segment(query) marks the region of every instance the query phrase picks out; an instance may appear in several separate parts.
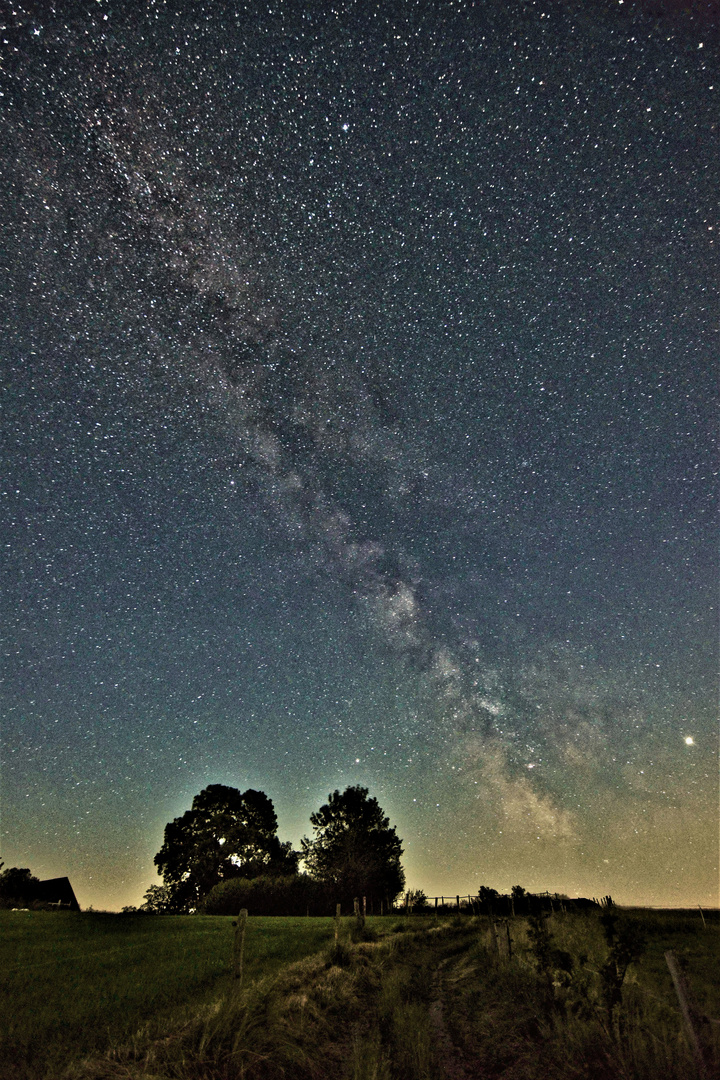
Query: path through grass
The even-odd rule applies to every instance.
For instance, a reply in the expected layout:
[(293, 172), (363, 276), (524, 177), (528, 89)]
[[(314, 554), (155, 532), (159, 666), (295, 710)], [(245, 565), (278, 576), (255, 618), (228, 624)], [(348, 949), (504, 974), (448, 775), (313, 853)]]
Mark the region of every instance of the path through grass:
[[(715, 919), (704, 928), (697, 916), (620, 912), (618, 918), (636, 920), (646, 939), (645, 952), (627, 973), (620, 1009), (608, 1013), (601, 974), (609, 953), (599, 915), (555, 914), (546, 920), (547, 939), (541, 964), (536, 929), (522, 917), (492, 927), (488, 918), (368, 920), (369, 941), (350, 940), (351, 919), (344, 922), (341, 948), (333, 949), (331, 920), (250, 919), (245, 982), (241, 991), (229, 978), (232, 920), (219, 918), (155, 919), (44, 917), (33, 945), (20, 929), (16, 943), (26, 949), (25, 980), (16, 977), (17, 1015), (32, 1001), (48, 1041), (44, 1051), (28, 1044), (35, 1017), (22, 1020), (14, 1034), (15, 1064), (30, 1065), (23, 1074), (10, 1061), (0, 1076), (9, 1080), (64, 1076), (68, 1080), (417, 1080), (547, 1080), (689, 1080), (696, 1073), (663, 957), (668, 947), (683, 961), (701, 1012), (718, 1019), (720, 993), (715, 975), (720, 961), (720, 936)], [(720, 1068), (719, 1026), (707, 1023), (702, 1035), (710, 1070)], [(31, 973), (47, 969), (44, 1001)], [(58, 1010), (66, 1027), (59, 1031), (52, 1010)], [(95, 1023), (90, 1044), (84, 1024)]]
[[(136, 1040), (103, 1060), (86, 1063), (71, 1080), (293, 1080), (519, 1080), (685, 1080), (697, 1076), (672, 989), (659, 978), (658, 962), (669, 944), (688, 959), (688, 976), (699, 996), (714, 1008), (717, 991), (705, 981), (720, 959), (717, 925), (696, 933), (695, 922), (640, 915), (651, 942), (623, 988), (622, 1009), (608, 1019), (600, 975), (608, 951), (598, 916), (555, 915), (548, 920), (550, 968), (539, 970), (528, 919), (511, 921), (512, 958), (493, 944), (504, 940), (486, 918), (407, 922), (405, 933), (386, 933), (379, 941), (345, 945), (333, 955), (330, 950), (284, 969), (274, 980), (261, 980), (238, 995), (224, 996), (180, 1028), (167, 1029), (162, 1038)], [(704, 1035), (711, 1074), (720, 1064), (720, 1042), (710, 1030)], [(388, 919), (381, 929), (394, 929)]]

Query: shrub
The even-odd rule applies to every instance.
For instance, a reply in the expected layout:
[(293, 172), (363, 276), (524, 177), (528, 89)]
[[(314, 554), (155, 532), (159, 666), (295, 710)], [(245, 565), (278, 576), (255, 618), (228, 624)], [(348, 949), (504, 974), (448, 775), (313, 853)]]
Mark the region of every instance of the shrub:
[(203, 913), (211, 915), (236, 915), (243, 907), (252, 915), (294, 916), (299, 915), (327, 915), (334, 914), (333, 898), (329, 896), (327, 887), (303, 874), (282, 876), (261, 876), (254, 878), (232, 878), (217, 884), (205, 898), (201, 906)]

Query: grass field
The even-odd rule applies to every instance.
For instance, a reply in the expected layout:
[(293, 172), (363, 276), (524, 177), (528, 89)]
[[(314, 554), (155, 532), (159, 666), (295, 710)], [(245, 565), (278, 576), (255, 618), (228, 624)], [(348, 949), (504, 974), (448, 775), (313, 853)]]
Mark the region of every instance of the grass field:
[[(233, 933), (231, 918), (194, 916), (164, 917), (79, 913), (18, 912), (0, 911), (0, 938), (3, 961), (0, 971), (0, 1076), (5, 1080), (21, 1080), (25, 1077), (58, 1076), (68, 1061), (127, 1038), (149, 1021), (154, 1029), (179, 1011), (200, 1007), (209, 997), (223, 992), (230, 981)], [(249, 980), (271, 975), (282, 967), (322, 948), (332, 934), (332, 919), (267, 918), (251, 920), (252, 932), (247, 933), (245, 976)]]
[(560, 968), (540, 966), (529, 923), (522, 918), (497, 923), (494, 933), (487, 917), (369, 919), (364, 943), (350, 941), (351, 920), (344, 920), (340, 949), (334, 950), (331, 919), (253, 918), (248, 921), (243, 989), (230, 978), (233, 930), (229, 918), (0, 913), (4, 965), (0, 1078), (8, 1080), (224, 1080), (462, 1080), (477, 1077), (505, 1080), (688, 1080), (701, 1075), (688, 1042), (664, 954), (672, 949), (684, 968), (698, 1017), (708, 1076), (720, 1075), (720, 1026), (701, 1018), (720, 1019), (720, 922), (713, 912), (704, 927), (698, 913), (627, 911), (620, 915), (646, 939), (643, 954), (627, 970), (620, 1006), (610, 1015), (603, 1001), (600, 971), (609, 954), (597, 915), (554, 914), (546, 924)]

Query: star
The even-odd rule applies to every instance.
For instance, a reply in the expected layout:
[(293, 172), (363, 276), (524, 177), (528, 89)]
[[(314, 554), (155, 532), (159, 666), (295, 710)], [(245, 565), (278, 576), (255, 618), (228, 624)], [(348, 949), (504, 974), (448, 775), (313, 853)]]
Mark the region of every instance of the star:
[[(407, 815), (407, 882), (435, 893), (466, 890), (471, 866), (501, 887), (583, 881), (588, 894), (672, 906), (715, 897), (710, 753), (714, 744), (717, 556), (711, 513), (714, 463), (708, 438), (718, 375), (711, 306), (720, 132), (709, 86), (720, 85), (713, 30), (685, 34), (612, 4), (587, 22), (515, 4), (439, 5), (432, 19), (403, 20), (389, 0), (378, 0), (388, 19), (353, 4), (345, 38), (329, 20), (298, 20), (292, 5), (252, 5), (235, 21), (206, 3), (181, 27), (171, 5), (142, 5), (109, 36), (94, 7), (67, 25), (60, 9), (21, 29), (44, 41), (13, 54), (5, 147), (1, 317), (12, 329), (3, 359), (2, 613), (8, 647), (0, 694), (3, 723), (2, 815), (15, 848), (2, 856), (45, 876), (69, 872), (84, 905), (141, 903), (166, 823), (210, 782), (263, 790), (275, 801), (281, 837), (298, 842), (312, 813), (348, 770), (400, 816)], [(685, 873), (682, 822), (693, 819), (700, 839)], [(587, 62), (567, 65), (570, 35)], [(542, 861), (527, 856), (539, 836), (548, 850)]]

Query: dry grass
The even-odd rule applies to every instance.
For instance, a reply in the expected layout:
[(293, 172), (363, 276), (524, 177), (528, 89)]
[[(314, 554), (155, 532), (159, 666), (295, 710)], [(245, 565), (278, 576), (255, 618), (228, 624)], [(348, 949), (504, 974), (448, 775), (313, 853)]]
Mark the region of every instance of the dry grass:
[(422, 932), (390, 935), (377, 942), (345, 943), (345, 964), (341, 967), (331, 961), (332, 951), (291, 965), (274, 978), (261, 979), (238, 993), (231, 992), (159, 1039), (141, 1031), (133, 1040), (103, 1056), (70, 1068), (66, 1080), (199, 1080), (277, 1080), (289, 1077), (306, 1080), (345, 1076), (364, 1080), (400, 1077), (434, 1080), (439, 1076), (428, 1018), (429, 989), (425, 979), (427, 954), (420, 944), (428, 934)]
[[(597, 917), (557, 916), (548, 921), (553, 945), (572, 956), (572, 971), (552, 970), (549, 981), (537, 968), (524, 919), (512, 923), (513, 961), (499, 961), (486, 929), (468, 949), (446, 980), (446, 1009), (455, 1043), (474, 1061), (481, 1075), (506, 1080), (611, 1080), (687, 1080), (698, 1075), (664, 959), (664, 951), (670, 948), (687, 961), (688, 977), (698, 1001), (710, 1008), (717, 1004), (717, 982), (713, 974), (720, 959), (720, 937), (715, 926), (696, 936), (696, 920), (686, 927), (644, 912), (640, 917), (648, 943), (642, 957), (629, 968), (622, 992), (622, 1004), (608, 1015), (600, 973), (609, 952)], [(720, 1028), (706, 1023), (700, 1030), (710, 1075), (720, 1075)]]
[[(380, 940), (352, 942), (348, 922), (337, 950), (329, 933), (324, 951), (249, 980), (241, 990), (221, 980), (213, 996), (161, 1023), (152, 1021), (130, 1038), (117, 1039), (112, 1050), (68, 1066), (64, 1080), (383, 1080), (459, 1080), (479, 1076), (492, 1080), (689, 1080), (697, 1074), (662, 955), (668, 947), (684, 960), (699, 1003), (714, 1015), (720, 993), (715, 976), (720, 955), (720, 935), (715, 924), (700, 934), (695, 920), (640, 913), (647, 945), (641, 960), (628, 970), (620, 1007), (609, 1012), (600, 975), (608, 948), (597, 916), (555, 915), (548, 922), (550, 967), (541, 964), (536, 932), (520, 917), (510, 923), (512, 958), (497, 950), (488, 919), (378, 921)], [(707, 1025), (703, 1038), (710, 1068), (720, 1072), (718, 1026)]]

